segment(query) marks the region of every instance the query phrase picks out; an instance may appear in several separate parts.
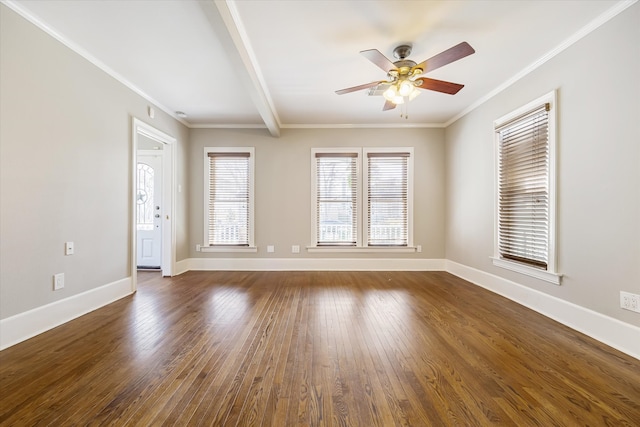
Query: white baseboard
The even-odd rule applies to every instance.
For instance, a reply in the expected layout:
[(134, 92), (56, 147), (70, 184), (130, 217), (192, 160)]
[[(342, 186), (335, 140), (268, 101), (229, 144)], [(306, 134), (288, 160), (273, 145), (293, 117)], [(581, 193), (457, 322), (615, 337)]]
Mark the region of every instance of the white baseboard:
[(179, 262), (181, 269), (189, 270), (210, 271), (232, 270), (237, 271), (441, 271), (445, 268), (445, 259), (373, 258), (238, 258), (191, 258)]
[(184, 259), (186, 260), (177, 261), (174, 266), (174, 270), (173, 275), (175, 276), (180, 275), (189, 271), (190, 269), (190, 259)]
[(0, 350), (7, 348), (60, 325), (124, 297), (132, 293), (132, 283), (131, 276), (117, 281), (28, 311), (0, 320)]
[[(175, 275), (192, 270), (211, 271), (231, 270), (242, 271), (446, 271), (463, 279), (503, 296), (640, 360), (640, 328), (489, 273), (445, 259), (402, 259), (286, 258), (190, 258), (176, 262)], [(4, 319), (0, 320), (0, 350), (11, 346), (131, 294), (131, 276), (92, 290)]]
[(531, 309), (631, 356), (640, 359), (640, 328), (594, 311), (489, 273), (448, 260), (446, 260), (446, 271), (468, 281), (505, 297)]

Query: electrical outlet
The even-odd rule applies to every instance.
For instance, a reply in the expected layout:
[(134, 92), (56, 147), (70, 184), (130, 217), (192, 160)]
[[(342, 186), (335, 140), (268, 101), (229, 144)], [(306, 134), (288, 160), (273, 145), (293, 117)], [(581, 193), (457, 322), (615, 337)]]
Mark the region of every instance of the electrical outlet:
[(640, 295), (634, 294), (628, 292), (620, 291), (620, 307), (631, 311), (640, 312)]
[(64, 282), (65, 280), (64, 273), (58, 273), (60, 274), (55, 274), (53, 277), (53, 290), (59, 290), (63, 288), (64, 288)]
[(275, 249), (274, 245), (267, 245), (267, 253), (274, 253)]
[(292, 245), (292, 253), (300, 253), (300, 246), (298, 245)]

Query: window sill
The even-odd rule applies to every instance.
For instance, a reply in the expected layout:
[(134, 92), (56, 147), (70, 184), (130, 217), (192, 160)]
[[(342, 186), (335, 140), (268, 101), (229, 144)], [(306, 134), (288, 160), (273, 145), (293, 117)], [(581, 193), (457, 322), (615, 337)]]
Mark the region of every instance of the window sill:
[(197, 245), (196, 251), (200, 252), (223, 253), (257, 253), (257, 247), (255, 246), (205, 246)]
[(495, 257), (491, 257), (494, 266), (502, 268), (532, 277), (557, 285), (561, 284), (562, 275), (560, 274), (542, 270), (519, 263)]
[(308, 253), (413, 253), (417, 252), (417, 248), (412, 246), (408, 246), (394, 247), (390, 246), (380, 247), (367, 247), (345, 246), (309, 246), (306, 248)]

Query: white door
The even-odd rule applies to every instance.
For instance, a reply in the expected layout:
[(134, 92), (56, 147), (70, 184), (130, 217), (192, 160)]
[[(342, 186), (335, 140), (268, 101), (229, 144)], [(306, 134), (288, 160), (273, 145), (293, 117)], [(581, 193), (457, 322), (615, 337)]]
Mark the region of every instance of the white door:
[(139, 152), (137, 158), (137, 191), (136, 195), (137, 209), (137, 268), (161, 268), (162, 250), (162, 208), (161, 204), (162, 198), (162, 161), (161, 152), (152, 154), (143, 154)]

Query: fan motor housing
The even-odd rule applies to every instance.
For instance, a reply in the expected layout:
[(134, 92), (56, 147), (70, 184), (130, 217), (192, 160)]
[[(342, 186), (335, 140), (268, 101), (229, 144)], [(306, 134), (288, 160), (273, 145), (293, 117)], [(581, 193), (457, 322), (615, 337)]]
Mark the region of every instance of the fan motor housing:
[(400, 69), (400, 74), (405, 74), (402, 72), (404, 67), (408, 70), (417, 65), (415, 61), (405, 59), (394, 62), (394, 64), (399, 71)]
[(406, 58), (411, 54), (412, 46), (407, 44), (403, 44), (405, 45), (400, 45), (395, 48), (393, 52), (394, 57), (400, 60), (404, 60)]
[(406, 58), (410, 55), (412, 50), (412, 46), (407, 44), (403, 44), (396, 47), (393, 52), (394, 57), (399, 59), (394, 64), (398, 71), (401, 76), (410, 74), (411, 69), (417, 65), (415, 61), (410, 60)]

